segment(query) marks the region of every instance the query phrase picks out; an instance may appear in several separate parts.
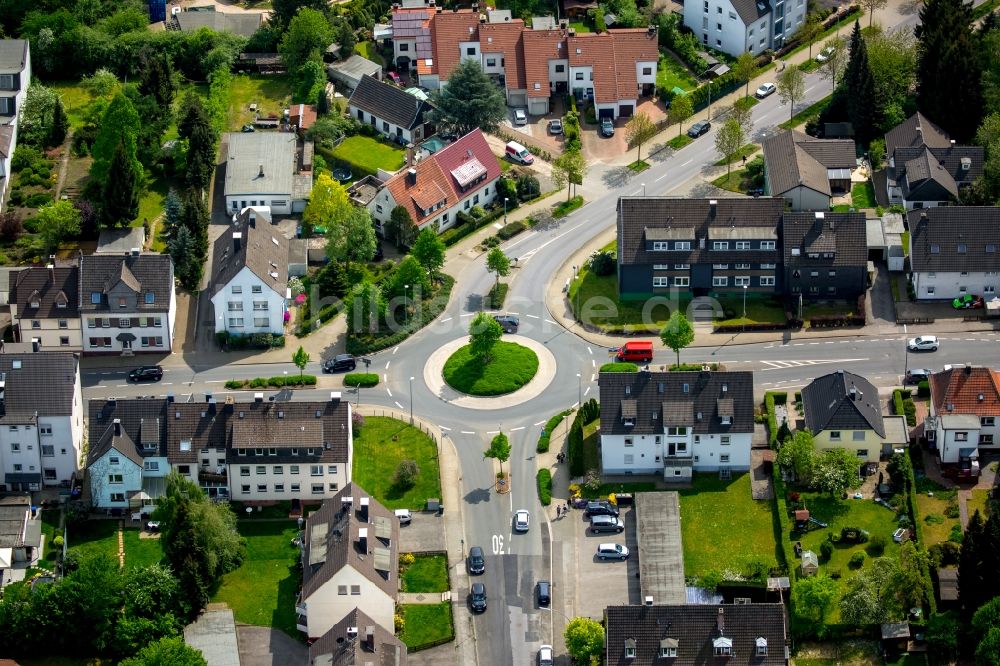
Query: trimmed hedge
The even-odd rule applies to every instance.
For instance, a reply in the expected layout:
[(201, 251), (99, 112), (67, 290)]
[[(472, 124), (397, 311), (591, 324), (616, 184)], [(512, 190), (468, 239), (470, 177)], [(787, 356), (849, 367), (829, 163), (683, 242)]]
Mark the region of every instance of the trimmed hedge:
[(454, 278), (446, 274), (442, 274), (438, 277), (441, 283), (435, 295), (428, 301), (424, 301), (420, 310), (422, 317), (418, 318), (412, 317), (407, 324), (395, 332), (387, 331), (385, 335), (372, 337), (367, 336), (361, 337), (348, 332), (346, 347), (347, 353), (357, 356), (363, 355), (395, 346), (417, 331), (429, 324), (441, 314), (447, 305), (454, 283)]
[(764, 401), (767, 420), (769, 448), (777, 449), (777, 440), (779, 425), (777, 422), (775, 411), (775, 405), (784, 405), (787, 401), (787, 392), (782, 392), (769, 391), (765, 393), (765, 401)]
[[(923, 532), (923, 521), (917, 520), (917, 505), (915, 476), (912, 461), (909, 454), (903, 454), (904, 466), (904, 489), (906, 501), (907, 514), (913, 527), (916, 539), (916, 547), (922, 551), (926, 551), (926, 545)], [(928, 558), (923, 558), (923, 563), (921, 567), (921, 575), (925, 595), (931, 614), (936, 613), (936, 603), (934, 589), (929, 570)]]
[[(702, 371), (703, 367), (702, 364), (695, 363), (691, 364), (670, 365), (667, 371), (674, 372), (695, 372)], [(712, 363), (708, 365), (710, 370), (715, 371), (719, 369), (719, 363)]]
[(546, 453), (549, 449), (551, 434), (554, 430), (572, 410), (566, 410), (551, 417), (546, 423), (536, 445), (536, 453)]
[(379, 375), (376, 373), (349, 373), (344, 376), (344, 385), (347, 386), (369, 388), (376, 386), (379, 382)]
[(237, 380), (229, 380), (225, 382), (225, 389), (258, 388), (264, 388), (275, 387), (273, 388), (304, 386), (315, 386), (317, 382), (316, 376), (312, 375), (305, 375), (297, 376), (291, 375), (289, 376), (276, 376), (268, 378), (260, 378)]
[(638, 365), (630, 362), (612, 362), (603, 364), (599, 369), (599, 372), (618, 373), (629, 373), (638, 372)]
[(552, 479), (551, 472), (544, 468), (537, 471), (537, 485), (540, 502), (544, 506), (551, 504), (552, 494)]
[(234, 334), (224, 331), (216, 333), (217, 341), (222, 348), (230, 350), (257, 349), (284, 348), (285, 344), (285, 337), (282, 335), (276, 335), (265, 333), (257, 333), (248, 335)]
[(528, 228), (527, 222), (521, 220), (515, 221), (507, 224), (497, 231), (496, 235), (502, 240), (508, 240)]
[(596, 399), (590, 399), (582, 404), (575, 417), (571, 427), (567, 443), (567, 453), (570, 475), (574, 477), (582, 476), (586, 472), (583, 447), (583, 426), (600, 416), (600, 407)]
[(745, 324), (735, 324), (713, 325), (713, 332), (718, 333), (731, 333), (757, 331), (768, 331), (785, 330), (789, 328), (789, 322), (781, 323), (753, 322)]
[(461, 210), (456, 216), (458, 224), (440, 234), (439, 239), (447, 246), (451, 246), (467, 236), (495, 221), (504, 215), (502, 208), (476, 219)]
[(894, 413), (897, 415), (904, 415), (908, 426), (913, 427), (916, 425), (916, 410), (909, 389), (896, 389), (893, 393), (893, 399)]
[(495, 283), (493, 287), (490, 290), (488, 295), (489, 305), (490, 309), (498, 310), (502, 309), (509, 287), (509, 285), (505, 283)]

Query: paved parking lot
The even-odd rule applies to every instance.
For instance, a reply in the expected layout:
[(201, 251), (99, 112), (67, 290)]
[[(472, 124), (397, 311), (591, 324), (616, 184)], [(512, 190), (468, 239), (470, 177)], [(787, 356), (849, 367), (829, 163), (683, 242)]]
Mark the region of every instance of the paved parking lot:
[(563, 136), (553, 136), (548, 133), (548, 124), (549, 120), (563, 117), (562, 101), (554, 97), (550, 104), (550, 113), (543, 116), (528, 116), (528, 124), (519, 126), (514, 125), (513, 118), (514, 108), (508, 109), (508, 117), (504, 122), (504, 129), (511, 133), (516, 132), (529, 137), (532, 143), (551, 152), (554, 156), (562, 152)]
[(443, 517), (435, 513), (423, 512), (412, 512), (412, 521), (410, 525), (400, 526), (400, 552), (441, 551), (446, 550)]
[[(640, 603), (638, 553), (635, 516), (632, 508), (623, 508), (621, 515), (626, 527), (622, 534), (609, 533), (591, 534), (588, 529), (589, 521), (584, 515), (583, 511), (575, 510), (562, 520), (571, 522), (577, 538), (576, 583), (577, 590), (575, 615), (583, 615), (598, 619), (602, 618), (604, 609), (610, 605), (633, 604)], [(626, 545), (631, 552), (626, 562), (597, 560), (596, 551), (599, 544), (610, 542)]]

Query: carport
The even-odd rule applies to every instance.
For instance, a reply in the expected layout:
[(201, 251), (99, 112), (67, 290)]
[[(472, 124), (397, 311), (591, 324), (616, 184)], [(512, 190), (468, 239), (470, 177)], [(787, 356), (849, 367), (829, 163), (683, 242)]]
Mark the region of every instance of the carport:
[(643, 603), (666, 604), (686, 604), (686, 595), (680, 521), (679, 496), (675, 491), (664, 492), (638, 492), (635, 497), (636, 531), (638, 545), (640, 590)]

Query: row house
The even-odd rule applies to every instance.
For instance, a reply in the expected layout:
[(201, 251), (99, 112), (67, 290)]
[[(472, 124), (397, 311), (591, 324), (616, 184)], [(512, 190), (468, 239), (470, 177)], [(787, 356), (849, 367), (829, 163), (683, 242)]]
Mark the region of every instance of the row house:
[(967, 295), (980, 295), (988, 300), (996, 297), (1000, 279), (1000, 259), (996, 229), (1000, 228), (1000, 207), (982, 206), (950, 206), (913, 210), (908, 215), (908, 225), (911, 232), (909, 242), (910, 278), (917, 301), (950, 300)]
[(79, 303), (79, 266), (57, 266), (50, 264), (44, 267), (26, 267), (11, 275), (9, 301), (15, 341), (36, 343), (44, 350), (82, 351), (82, 339)]
[(12, 179), (11, 164), (18, 140), (18, 120), (20, 111), (24, 105), (31, 78), (30, 48), (28, 40), (9, 39), (0, 41), (0, 212), (4, 209), (6, 197)]
[(199, 484), (210, 498), (235, 499), (245, 503), (297, 500), (316, 502), (335, 495), (350, 479), (352, 443), (351, 406), (335, 391), (327, 402), (265, 402), (262, 393), (256, 394), (252, 402), (237, 402), (230, 397), (220, 406), (210, 394), (203, 403), (178, 403), (172, 398), (90, 401), (89, 406), (89, 442), (88, 471), (91, 502), (95, 508), (121, 511), (152, 502), (164, 492), (164, 478), (172, 470)]
[(600, 33), (577, 33), (564, 21), (557, 25), (551, 17), (535, 17), (530, 28), (520, 19), (513, 19), (510, 10), (490, 10), (481, 15), (476, 8), (447, 11), (432, 5), (417, 7), (396, 7), (393, 11), (393, 37), (394, 61), (401, 70), (414, 71), (420, 84), (429, 89), (441, 89), (458, 63), (472, 59), (505, 90), (508, 106), (525, 107), (530, 115), (549, 114), (551, 96), (573, 93), (579, 100), (593, 100), (598, 116), (615, 118), (633, 115), (640, 98), (654, 94), (659, 53), (656, 27), (613, 30)]
[(717, 49), (734, 57), (746, 52), (758, 55), (769, 49), (778, 49), (804, 24), (807, 13), (807, 0), (688, 0), (683, 6), (683, 21), (705, 47)]
[(986, 367), (966, 365), (953, 367), (931, 375), (929, 382), (931, 392), (930, 413), (924, 424), (924, 432), (929, 446), (936, 451), (940, 462), (948, 472), (960, 478), (979, 476), (980, 453), (996, 451), (1000, 445), (1000, 431), (997, 424), (1000, 419), (1000, 372)]
[(636, 373), (601, 373), (598, 381), (600, 394), (602, 470), (604, 474), (658, 474), (668, 481), (690, 482), (693, 472), (728, 472), (749, 470), (754, 423), (753, 379), (751, 372), (653, 372), (644, 370)]
[(801, 296), (810, 299), (854, 299), (867, 290), (867, 241), (865, 215), (859, 212), (785, 212), (781, 220), (784, 281), (784, 294), (796, 297)]

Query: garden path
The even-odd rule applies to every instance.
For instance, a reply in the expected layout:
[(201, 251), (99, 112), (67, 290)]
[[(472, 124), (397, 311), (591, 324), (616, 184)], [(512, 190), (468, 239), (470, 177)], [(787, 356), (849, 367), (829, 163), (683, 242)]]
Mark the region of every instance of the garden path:
[(451, 590), (439, 593), (412, 593), (400, 592), (398, 595), (398, 604), (414, 604), (433, 605), (445, 602), (450, 602), (452, 597)]
[(123, 520), (119, 520), (118, 523), (117, 537), (118, 553), (119, 566), (123, 568), (125, 555), (124, 549), (123, 532)]
[(58, 200), (66, 181), (68, 170), (68, 163), (70, 155), (74, 130), (71, 128), (68, 132), (65, 140), (62, 146), (63, 152), (60, 163), (59, 174), (55, 190), (55, 199)]

